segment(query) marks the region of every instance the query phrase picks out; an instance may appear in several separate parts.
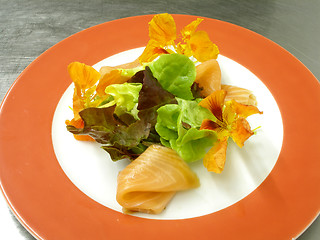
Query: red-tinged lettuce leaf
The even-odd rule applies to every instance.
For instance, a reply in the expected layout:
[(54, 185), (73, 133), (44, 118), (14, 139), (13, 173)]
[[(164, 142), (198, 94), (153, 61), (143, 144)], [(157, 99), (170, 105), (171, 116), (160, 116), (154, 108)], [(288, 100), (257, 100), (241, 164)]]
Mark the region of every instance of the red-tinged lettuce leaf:
[(147, 113), (140, 113), (140, 119), (129, 125), (127, 125), (118, 119), (114, 117), (114, 111), (115, 107), (113, 105), (112, 107), (102, 108), (88, 108), (83, 110), (79, 113), (84, 122), (84, 127), (80, 129), (70, 125), (67, 126), (67, 130), (74, 134), (83, 134), (88, 135), (95, 139), (98, 143), (104, 144), (119, 145), (125, 147), (130, 148), (134, 147), (138, 145), (142, 139), (147, 139), (151, 128), (151, 121), (156, 117), (151, 114)]
[(108, 152), (112, 160), (115, 161), (121, 160), (126, 158), (128, 159), (132, 159), (133, 157), (128, 151), (127, 149), (123, 149), (115, 147), (116, 146), (112, 146), (104, 145), (106, 146), (102, 146), (101, 148)]
[(147, 146), (143, 145), (144, 144), (139, 144), (139, 145), (135, 147), (130, 149), (122, 147), (123, 146), (115, 146), (103, 145), (101, 148), (108, 152), (112, 160), (115, 161), (121, 160), (126, 158), (132, 160), (133, 160), (146, 150)]
[(155, 107), (159, 107), (169, 103), (176, 103), (175, 96), (169, 92), (162, 88), (162, 87), (158, 81), (153, 75), (149, 67), (147, 66), (144, 71), (140, 71), (129, 80), (129, 82), (134, 83), (141, 83), (143, 84), (142, 88), (139, 93), (138, 105), (137, 109), (140, 110), (147, 109)]
[(82, 110), (79, 114), (84, 122), (84, 128), (77, 128), (71, 125), (67, 125), (67, 130), (74, 134), (85, 135), (89, 135), (93, 138), (100, 143), (109, 143), (109, 136), (115, 129), (119, 125), (124, 125), (120, 122), (114, 117), (114, 113), (115, 105), (107, 108), (89, 108)]

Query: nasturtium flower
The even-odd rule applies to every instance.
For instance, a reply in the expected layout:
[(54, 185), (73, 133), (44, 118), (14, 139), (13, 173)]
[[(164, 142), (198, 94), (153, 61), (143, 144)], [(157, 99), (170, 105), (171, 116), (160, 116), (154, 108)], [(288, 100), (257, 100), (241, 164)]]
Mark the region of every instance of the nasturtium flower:
[(172, 16), (167, 13), (160, 14), (155, 15), (149, 23), (149, 37), (150, 39), (144, 51), (139, 58), (141, 63), (150, 62), (160, 55), (168, 53), (168, 46), (173, 46), (176, 39), (176, 27), (175, 22)]
[[(73, 62), (68, 65), (68, 72), (75, 86), (73, 96), (73, 105), (72, 109), (73, 109), (74, 118), (70, 121), (67, 120), (66, 123), (68, 125), (72, 125), (76, 127), (82, 126), (83, 122), (79, 114), (79, 112), (85, 108), (90, 104), (95, 102), (96, 93), (95, 95), (97, 81), (99, 80), (101, 75), (92, 67), (83, 63), (77, 62)], [(73, 135), (77, 140), (92, 141), (93, 139), (88, 136), (79, 136)]]
[(76, 87), (80, 87), (82, 89), (87, 89), (91, 87), (98, 81), (100, 77), (100, 73), (98, 72), (92, 67), (83, 63), (77, 62), (73, 62), (68, 65), (68, 71), (70, 76)]
[(95, 96), (95, 91), (96, 87), (95, 85), (100, 78), (100, 73), (98, 72), (92, 67), (83, 63), (77, 62), (73, 62), (68, 65), (68, 72), (75, 86), (73, 98), (73, 111), (75, 119), (76, 120), (80, 118), (79, 113), (82, 110), (86, 107), (87, 103), (92, 101)]
[(166, 13), (162, 13), (164, 14), (159, 14), (154, 16), (152, 20), (149, 23), (149, 36), (151, 40), (153, 40), (157, 41), (159, 45), (164, 47), (173, 44), (175, 39), (176, 39), (176, 26), (175, 22), (173, 18), (170, 14)]
[(184, 41), (190, 39), (190, 38), (195, 32), (198, 26), (203, 20), (204, 19), (198, 18), (186, 26), (181, 30), (182, 37)]
[(218, 57), (219, 51), (217, 46), (213, 43), (211, 41), (206, 31), (198, 31), (191, 35), (190, 40), (187, 41), (187, 45), (190, 50), (191, 50), (192, 56), (196, 58), (199, 62), (204, 62), (211, 59), (215, 59)]
[(185, 55), (189, 57), (193, 56), (197, 61), (202, 62), (212, 59), (216, 59), (219, 53), (218, 47), (213, 43), (211, 41), (207, 33), (203, 31), (197, 31), (197, 27), (204, 19), (198, 18), (183, 28), (180, 33), (181, 37), (180, 41), (177, 41), (176, 26), (175, 22), (173, 18), (170, 14), (165, 13), (161, 14), (155, 15), (149, 23), (149, 35), (150, 39), (145, 49), (139, 59), (141, 63), (147, 63), (152, 61), (159, 56), (163, 54), (173, 53), (177, 53)]
[(188, 56), (189, 57), (193, 56), (195, 58), (200, 62), (204, 62), (211, 59), (217, 59), (219, 52), (218, 47), (213, 43), (211, 41), (208, 35), (205, 31), (196, 31), (198, 26), (204, 19), (198, 18), (182, 29), (181, 33), (182, 35), (182, 39), (184, 43), (179, 43), (177, 46), (177, 52)]
[(225, 102), (226, 91), (222, 90), (217, 90), (201, 101), (199, 105), (210, 110), (216, 119), (214, 120), (204, 119), (201, 125), (200, 129), (206, 129), (215, 131), (217, 134), (218, 140), (208, 152), (205, 156), (203, 160), (205, 167), (210, 171), (220, 173), (223, 171), (226, 157), (227, 141), (230, 136), (239, 147), (243, 147), (245, 141), (254, 134), (246, 118), (253, 114), (262, 114), (257, 107), (250, 105), (244, 105), (233, 100)]
[(154, 59), (163, 54), (168, 54), (169, 52), (162, 47), (161, 46), (156, 40), (152, 39), (148, 42), (148, 43), (146, 47), (143, 52), (139, 58), (139, 59), (141, 63), (145, 63), (152, 62)]

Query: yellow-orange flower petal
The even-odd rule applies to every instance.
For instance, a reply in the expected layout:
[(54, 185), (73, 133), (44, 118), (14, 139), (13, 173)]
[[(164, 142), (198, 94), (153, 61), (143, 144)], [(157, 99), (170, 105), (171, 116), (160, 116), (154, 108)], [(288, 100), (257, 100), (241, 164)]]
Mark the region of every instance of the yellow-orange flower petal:
[(163, 54), (167, 54), (169, 52), (167, 51), (161, 47), (160, 47), (156, 41), (151, 39), (148, 43), (142, 54), (140, 55), (139, 60), (141, 64), (150, 62), (152, 61), (159, 56)]
[(68, 71), (71, 78), (74, 83), (78, 85), (81, 89), (87, 89), (91, 87), (98, 81), (100, 77), (100, 73), (98, 72), (92, 67), (83, 63), (77, 62), (73, 62), (68, 65)]
[(190, 57), (192, 56), (192, 52), (190, 48), (189, 48), (187, 44), (179, 42), (175, 48), (176, 52), (179, 54), (186, 55), (184, 56)]
[(204, 130), (204, 129), (216, 131), (220, 126), (216, 123), (213, 121), (209, 119), (204, 119), (202, 122), (201, 127), (200, 125), (200, 130)]
[(159, 46), (163, 46), (162, 47), (166, 46), (171, 45), (176, 38), (176, 27), (175, 22), (173, 18), (170, 14), (166, 13), (161, 14), (155, 15), (149, 23), (149, 37), (157, 42), (158, 42)]
[(205, 31), (198, 31), (196, 32), (190, 36), (190, 40), (187, 42), (189, 47), (192, 51), (193, 55), (198, 61), (203, 62), (211, 59), (215, 59), (218, 57), (219, 51), (217, 46), (213, 43), (211, 41), (208, 35)]
[(238, 117), (234, 111), (232, 103), (232, 101), (225, 102), (225, 106), (223, 112), (223, 119), (224, 123), (228, 126), (231, 126), (237, 117)]
[(226, 91), (222, 90), (218, 90), (212, 93), (207, 97), (200, 102), (199, 105), (210, 110), (213, 114), (218, 120), (223, 121), (222, 113), (222, 109), (224, 104), (224, 100), (226, 95)]
[(207, 170), (211, 172), (220, 173), (223, 171), (226, 159), (227, 139), (228, 138), (223, 139), (223, 140), (215, 142), (215, 143), (211, 149), (207, 152), (203, 159), (203, 163)]
[(191, 35), (195, 32), (198, 26), (203, 20), (204, 19), (198, 18), (183, 28), (181, 32), (183, 39), (189, 39)]
[(84, 109), (84, 101), (82, 99), (81, 95), (81, 91), (79, 87), (75, 87), (73, 97), (73, 106), (72, 108), (74, 116), (74, 119), (80, 119), (80, 117), (79, 112)]
[(250, 127), (250, 126), (248, 122), (245, 118), (240, 117), (233, 123), (232, 127), (231, 136), (233, 140), (239, 147), (243, 147), (244, 143), (248, 138), (254, 134)]
[(208, 119), (204, 119), (201, 124), (200, 129), (201, 130), (205, 129), (215, 131), (217, 135), (217, 138), (220, 139), (220, 140), (230, 136), (230, 134), (228, 130), (226, 128), (225, 124), (221, 122), (218, 122), (223, 126), (221, 126), (217, 123), (213, 121)]

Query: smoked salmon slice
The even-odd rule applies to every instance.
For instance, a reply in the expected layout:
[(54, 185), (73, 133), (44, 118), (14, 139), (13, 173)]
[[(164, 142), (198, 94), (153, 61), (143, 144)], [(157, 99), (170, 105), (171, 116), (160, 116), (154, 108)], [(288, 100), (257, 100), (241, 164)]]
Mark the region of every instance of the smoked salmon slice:
[(200, 94), (204, 97), (206, 97), (216, 90), (225, 90), (227, 93), (225, 100), (226, 102), (233, 99), (238, 102), (246, 105), (250, 105), (257, 106), (257, 101), (255, 95), (249, 90), (242, 88), (234, 86), (221, 84), (221, 70), (218, 61), (214, 59), (211, 59), (196, 66), (196, 77), (195, 82), (197, 82), (202, 89)]
[(218, 61), (214, 59), (211, 59), (196, 66), (196, 77), (195, 82), (197, 82), (202, 89), (201, 94), (205, 97), (209, 95), (213, 92), (221, 89), (221, 70)]
[(233, 99), (239, 103), (247, 105), (250, 105), (257, 106), (257, 101), (255, 96), (252, 92), (252, 91), (242, 88), (230, 85), (221, 85), (221, 89), (226, 91), (227, 93), (225, 98), (225, 102)]
[(116, 199), (123, 208), (124, 212), (131, 212), (129, 211), (157, 214), (161, 213), (177, 191), (182, 191), (198, 187), (200, 185), (198, 177), (175, 151), (169, 148), (158, 145), (150, 145), (148, 149), (119, 173)]

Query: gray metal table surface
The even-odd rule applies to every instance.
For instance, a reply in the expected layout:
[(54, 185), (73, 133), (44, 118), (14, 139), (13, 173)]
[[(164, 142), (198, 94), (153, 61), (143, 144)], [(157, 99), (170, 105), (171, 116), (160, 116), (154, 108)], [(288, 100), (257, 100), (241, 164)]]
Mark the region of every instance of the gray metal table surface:
[[(308, 0), (304, 1), (294, 0), (246, 0), (242, 1), (234, 0), (177, 0), (173, 1), (145, 0), (134, 1), (128, 0), (94, 0), (90, 1), (80, 0), (73, 1), (59, 0), (0, 0), (0, 101), (4, 98), (5, 94), (18, 76), (31, 62), (47, 49), (69, 36), (89, 27), (112, 20), (131, 16), (160, 13), (164, 12), (182, 14), (194, 15), (218, 19), (241, 26), (263, 35), (286, 49), (302, 62), (316, 77), (320, 80), (320, 27), (319, 23), (320, 7), (320, 0)], [(34, 239), (16, 219), (7, 206), (4, 198), (0, 193), (0, 239)], [(318, 217), (304, 233), (300, 236), (298, 240), (311, 240), (320, 239), (320, 221)]]

